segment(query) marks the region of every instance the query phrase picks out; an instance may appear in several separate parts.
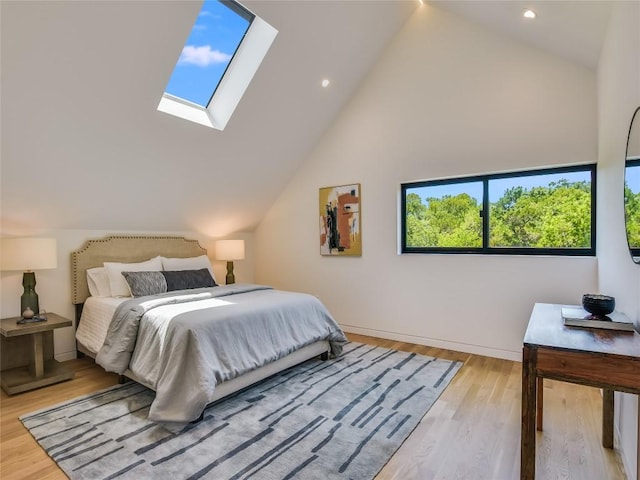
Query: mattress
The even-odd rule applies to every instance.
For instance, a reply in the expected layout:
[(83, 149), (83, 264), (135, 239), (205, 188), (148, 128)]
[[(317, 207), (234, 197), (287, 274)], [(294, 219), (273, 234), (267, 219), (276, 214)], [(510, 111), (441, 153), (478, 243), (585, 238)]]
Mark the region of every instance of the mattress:
[(129, 299), (128, 297), (89, 297), (84, 304), (80, 321), (76, 333), (76, 338), (78, 342), (93, 354), (96, 355), (102, 346), (106, 337), (109, 325), (116, 309), (121, 303)]

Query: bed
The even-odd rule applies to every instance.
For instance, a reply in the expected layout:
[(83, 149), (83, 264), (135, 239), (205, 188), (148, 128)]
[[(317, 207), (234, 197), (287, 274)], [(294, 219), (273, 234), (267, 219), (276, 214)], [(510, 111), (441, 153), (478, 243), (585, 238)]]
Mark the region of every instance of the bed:
[[(347, 338), (321, 302), (311, 295), (277, 290), (267, 286), (243, 284), (204, 286), (200, 284), (180, 283), (186, 274), (209, 274), (200, 270), (184, 271), (181, 266), (206, 257), (206, 250), (193, 240), (168, 236), (110, 236), (102, 239), (90, 240), (80, 249), (71, 253), (72, 301), (76, 308), (76, 338), (78, 351), (93, 358), (108, 371), (114, 371), (154, 390), (156, 396), (149, 413), (149, 419), (164, 423), (184, 423), (198, 419), (207, 405), (276, 373), (316, 356), (339, 355)], [(111, 296), (120, 287), (113, 284), (109, 296), (97, 296), (95, 271), (116, 265), (125, 272), (130, 264), (144, 265), (134, 270), (144, 270), (144, 266), (157, 261), (174, 262), (174, 272), (156, 272), (124, 273), (126, 279), (165, 277), (165, 289), (176, 277), (180, 280), (172, 290), (148, 293), (146, 284), (136, 293), (133, 282), (128, 286), (138, 297)]]

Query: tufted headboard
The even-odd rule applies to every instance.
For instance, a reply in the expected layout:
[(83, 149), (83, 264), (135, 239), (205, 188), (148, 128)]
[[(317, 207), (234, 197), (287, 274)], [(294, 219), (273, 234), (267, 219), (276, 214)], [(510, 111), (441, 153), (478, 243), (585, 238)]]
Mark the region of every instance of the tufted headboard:
[(82, 248), (71, 253), (72, 303), (78, 307), (82, 305), (89, 295), (86, 273), (87, 269), (103, 266), (103, 262), (137, 262), (144, 261), (159, 255), (166, 257), (181, 258), (199, 256), (207, 253), (206, 249), (200, 246), (197, 240), (188, 240), (183, 237), (163, 236), (121, 236), (115, 235), (100, 239), (88, 240)]

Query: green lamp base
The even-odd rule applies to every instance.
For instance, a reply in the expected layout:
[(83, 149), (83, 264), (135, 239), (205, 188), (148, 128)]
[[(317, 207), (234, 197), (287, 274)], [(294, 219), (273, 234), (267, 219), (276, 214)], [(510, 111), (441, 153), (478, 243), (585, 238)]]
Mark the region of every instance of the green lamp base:
[(233, 261), (227, 261), (227, 266), (226, 283), (227, 285), (236, 283), (235, 282), (235, 278), (234, 274), (233, 269), (234, 268)]
[(20, 314), (22, 314), (29, 306), (36, 316), (40, 312), (38, 296), (35, 290), (36, 281), (34, 272), (24, 272), (23, 277), (23, 282), (24, 292), (21, 297), (21, 307)]

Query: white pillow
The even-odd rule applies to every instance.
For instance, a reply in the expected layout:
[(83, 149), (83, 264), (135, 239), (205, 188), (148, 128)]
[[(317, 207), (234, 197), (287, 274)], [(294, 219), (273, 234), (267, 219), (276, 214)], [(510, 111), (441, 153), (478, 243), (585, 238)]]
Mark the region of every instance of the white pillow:
[(87, 270), (87, 281), (90, 294), (95, 297), (112, 297), (108, 274), (104, 267), (95, 267)]
[(169, 271), (192, 270), (196, 270), (206, 268), (210, 271), (212, 277), (215, 283), (217, 283), (210, 260), (207, 255), (202, 255), (197, 257), (179, 258), (171, 258), (161, 257), (163, 270)]
[(108, 275), (111, 292), (111, 297), (129, 297), (131, 294), (129, 287), (121, 271), (162, 271), (162, 262), (159, 256), (146, 261), (137, 263), (126, 263), (104, 262), (104, 266)]

